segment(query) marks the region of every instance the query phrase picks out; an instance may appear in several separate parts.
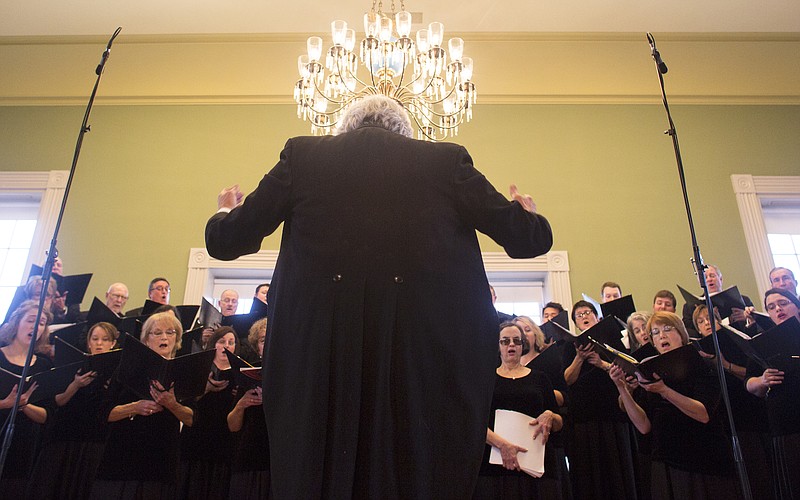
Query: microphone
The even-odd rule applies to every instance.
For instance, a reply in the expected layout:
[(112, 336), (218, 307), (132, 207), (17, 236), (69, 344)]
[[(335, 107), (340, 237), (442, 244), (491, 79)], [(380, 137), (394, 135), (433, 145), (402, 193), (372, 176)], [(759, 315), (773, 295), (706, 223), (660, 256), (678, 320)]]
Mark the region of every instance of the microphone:
[(655, 40), (649, 31), (646, 35), (651, 49), (651, 54), (656, 64), (658, 69), (661, 74), (665, 74), (668, 72), (668, 68), (662, 59), (660, 54), (656, 47)]
[(104, 66), (110, 54), (111, 47), (114, 40), (119, 34), (122, 28), (118, 27), (113, 34), (108, 43), (106, 49), (101, 56), (101, 60), (96, 69), (96, 75), (100, 76), (104, 68)]

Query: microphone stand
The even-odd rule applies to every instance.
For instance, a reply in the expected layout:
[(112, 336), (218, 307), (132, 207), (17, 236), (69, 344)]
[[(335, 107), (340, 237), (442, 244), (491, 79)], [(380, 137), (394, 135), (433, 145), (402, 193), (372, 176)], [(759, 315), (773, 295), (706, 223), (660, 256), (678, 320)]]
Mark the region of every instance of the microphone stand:
[(103, 71), (109, 56), (112, 43), (122, 30), (118, 27), (110, 39), (98, 65), (95, 70), (97, 78), (89, 100), (78, 137), (73, 159), (62, 202), (42, 274), (42, 289), (40, 294), (35, 327), (22, 371), (14, 404), (8, 417), (8, 423), (0, 452), (0, 477), (2, 474), (8, 453), (14, 435), (16, 417), (19, 410), (21, 397), (25, 391), (23, 390), (32, 361), (38, 337), (39, 327), (46, 299), (52, 272), (52, 268), (58, 253), (56, 248), (57, 238), (63, 218), (70, 189), (75, 172), (84, 136), (90, 129), (88, 121)]
[(651, 48), (651, 54), (654, 60), (659, 79), (662, 98), (668, 121), (669, 129), (663, 133), (672, 137), (673, 144), (692, 243), (693, 253), (692, 262), (701, 287), (704, 293), (706, 305), (712, 330), (711, 334), (714, 341), (715, 356), (721, 393), (727, 413), (731, 434), (733, 452), (744, 500), (751, 500), (752, 496), (738, 436), (734, 423), (723, 365), (716, 324), (716, 317), (705, 277), (705, 270), (708, 266), (703, 262), (698, 244), (689, 201), (683, 164), (679, 147), (677, 132), (671, 115), (666, 95), (663, 74), (667, 73), (668, 69), (656, 48), (655, 41), (651, 34), (647, 32), (647, 38)]

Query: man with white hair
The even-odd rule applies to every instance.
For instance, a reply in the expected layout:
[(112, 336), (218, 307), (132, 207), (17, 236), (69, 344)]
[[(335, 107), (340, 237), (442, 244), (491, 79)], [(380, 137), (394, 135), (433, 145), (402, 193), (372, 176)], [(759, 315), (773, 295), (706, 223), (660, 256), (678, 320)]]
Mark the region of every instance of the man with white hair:
[(123, 317), (124, 315), (122, 311), (128, 301), (129, 293), (127, 286), (122, 283), (112, 283), (109, 287), (105, 295), (106, 302), (106, 306), (119, 317)]
[(218, 211), (206, 224), (206, 245), (210, 256), (227, 261), (259, 250), (263, 239), (283, 223), (281, 246), (270, 293), (272, 299), (263, 364), (264, 406), (270, 442), (272, 495), (277, 498), (471, 498), (486, 438), (498, 349), (497, 317), (491, 301), (476, 230), (487, 234), (514, 258), (531, 258), (549, 251), (553, 236), (547, 220), (536, 212), (532, 199), (512, 186), (509, 202), (475, 168), (465, 148), (451, 143), (431, 143), (414, 140), (408, 115), (398, 102), (383, 96), (370, 96), (352, 105), (339, 124), (338, 135), (331, 137), (298, 137), (288, 140), (278, 163), (245, 200), (237, 185), (223, 190), (218, 197)]

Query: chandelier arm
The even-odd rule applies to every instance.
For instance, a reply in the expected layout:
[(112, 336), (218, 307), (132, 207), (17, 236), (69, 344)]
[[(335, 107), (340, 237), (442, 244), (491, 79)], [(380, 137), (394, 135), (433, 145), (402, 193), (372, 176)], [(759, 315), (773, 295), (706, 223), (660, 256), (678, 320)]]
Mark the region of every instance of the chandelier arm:
[(417, 118), (415, 114), (411, 113), (412, 118), (417, 126), (418, 130), (428, 139), (432, 141), (436, 141), (437, 140), (435, 136), (436, 135), (432, 136), (426, 132), (428, 127), (424, 126)]

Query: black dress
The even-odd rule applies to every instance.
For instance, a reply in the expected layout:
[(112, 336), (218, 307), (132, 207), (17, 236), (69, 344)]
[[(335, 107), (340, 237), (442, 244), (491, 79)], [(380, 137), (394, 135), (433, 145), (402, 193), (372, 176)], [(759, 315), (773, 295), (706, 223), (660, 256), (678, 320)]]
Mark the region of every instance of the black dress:
[[(770, 465), (771, 437), (767, 424), (768, 416), (765, 401), (748, 392), (744, 383), (734, 375), (725, 371), (727, 389), (733, 418), (739, 441), (753, 498), (769, 498), (773, 496), (772, 479), (772, 473)], [(748, 358), (733, 342), (727, 334), (721, 332), (718, 338), (722, 354), (727, 361), (740, 366), (747, 366)], [(727, 435), (731, 435), (727, 418), (723, 418)], [(716, 360), (710, 361), (716, 367)]]
[(232, 458), (230, 488), (229, 498), (239, 500), (259, 500), (268, 498), (270, 490), (270, 468), (269, 443), (263, 406), (259, 405), (245, 408), (242, 427), (238, 432), (232, 433), (235, 445)]
[[(773, 476), (772, 480), (774, 497), (780, 499), (800, 498), (800, 430), (800, 369), (786, 370), (782, 384), (771, 387), (767, 393), (766, 402), (770, 432), (772, 437), (772, 468)], [(747, 376), (745, 380), (751, 377), (759, 377), (763, 374), (764, 368), (751, 361), (747, 366)]]
[[(558, 479), (556, 457), (553, 453), (552, 447), (548, 441), (545, 450), (545, 474), (540, 478), (535, 478), (522, 471), (507, 470), (501, 465), (488, 463), (492, 446), (486, 444), (474, 499), (561, 499), (561, 486)], [(556, 412), (557, 406), (551, 383), (544, 373), (532, 369), (528, 375), (514, 379), (496, 375), (494, 392), (489, 420), (489, 428), (494, 428), (495, 409), (513, 410), (536, 418), (545, 410)]]
[(52, 419), (52, 423), (46, 435), (45, 444), (38, 458), (29, 489), (29, 498), (84, 499), (89, 495), (103, 452), (107, 423), (103, 417), (103, 411), (108, 380), (95, 379), (89, 385), (78, 390), (66, 405), (55, 409)]
[[(15, 418), (15, 429), (0, 482), (0, 491), (5, 498), (22, 498), (25, 493), (26, 486), (31, 475), (41, 442), (42, 426), (29, 419), (20, 409)], [(42, 355), (36, 355), (36, 360), (31, 366), (29, 371), (31, 375), (50, 369), (53, 365), (49, 359)], [(22, 366), (11, 363), (0, 349), (0, 367), (18, 375), (22, 373)], [(10, 409), (0, 410), (0, 424), (5, 424), (11, 412)], [(12, 387), (2, 387), (2, 397), (7, 396)], [(51, 407), (51, 402), (35, 404), (46, 408)], [(1, 435), (5, 437), (5, 431)]]
[(677, 499), (686, 500), (723, 498), (730, 499), (742, 498), (736, 478), (732, 450), (722, 422), (723, 414), (719, 411), (720, 389), (716, 373), (707, 366), (692, 379), (683, 383), (668, 383), (669, 387), (681, 394), (698, 401), (704, 405), (709, 416), (709, 422), (704, 424), (686, 415), (674, 405), (657, 394), (638, 389), (635, 396), (651, 422), (652, 469), (652, 483), (651, 494), (654, 499)]
[(230, 465), (233, 447), (233, 440), (227, 426), (227, 416), (233, 405), (233, 383), (221, 391), (205, 393), (195, 404), (193, 426), (183, 426), (180, 437), (180, 449), (181, 461), (179, 479), (178, 497), (188, 499), (227, 499), (230, 479)]
[[(123, 500), (146, 499), (160, 499), (171, 500), (175, 499), (179, 464), (179, 445), (180, 421), (167, 409), (148, 416), (137, 415), (110, 423), (106, 444), (90, 497), (99, 500), (116, 499)], [(141, 399), (115, 381), (109, 388), (103, 415), (106, 420), (114, 406), (135, 402)]]
[[(636, 447), (633, 431), (625, 413), (619, 408), (617, 387), (604, 370), (584, 361), (577, 379), (569, 388), (569, 409), (573, 424), (572, 437), (567, 445), (574, 498), (579, 499), (636, 499), (636, 481), (633, 455)], [(561, 364), (565, 368), (571, 364), (576, 354), (574, 343), (565, 343)]]
[(525, 366), (543, 372), (548, 378), (552, 385), (554, 390), (560, 391), (564, 399), (564, 404), (557, 409), (562, 418), (563, 426), (560, 432), (551, 435), (548, 442), (552, 449), (556, 462), (556, 473), (562, 489), (561, 493), (563, 500), (571, 500), (573, 496), (567, 457), (566, 443), (572, 431), (572, 424), (568, 409), (568, 387), (564, 379), (563, 370), (561, 366), (561, 359), (564, 347), (564, 340), (559, 340), (546, 349)]

